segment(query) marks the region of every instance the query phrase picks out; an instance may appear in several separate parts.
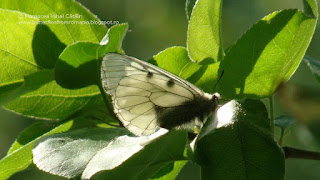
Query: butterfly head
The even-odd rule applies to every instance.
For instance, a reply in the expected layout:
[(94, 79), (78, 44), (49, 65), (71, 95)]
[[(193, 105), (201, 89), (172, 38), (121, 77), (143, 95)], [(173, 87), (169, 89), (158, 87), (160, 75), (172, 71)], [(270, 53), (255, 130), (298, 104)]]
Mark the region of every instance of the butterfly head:
[(210, 94), (206, 93), (205, 92), (204, 97), (207, 97), (205, 98), (209, 99), (213, 101), (216, 101), (220, 99), (221, 97), (219, 93)]
[(204, 96), (207, 97), (208, 100), (212, 102), (209, 104), (212, 104), (213, 108), (214, 111), (219, 103), (219, 101), (221, 98), (220, 94), (218, 93), (211, 94), (205, 93)]
[(222, 99), (221, 98), (221, 97), (219, 93), (214, 93), (212, 98), (216, 100)]
[(214, 110), (218, 105), (219, 103), (220, 98), (221, 100), (221, 95), (218, 93), (214, 93), (212, 96), (212, 100), (215, 107), (214, 106)]

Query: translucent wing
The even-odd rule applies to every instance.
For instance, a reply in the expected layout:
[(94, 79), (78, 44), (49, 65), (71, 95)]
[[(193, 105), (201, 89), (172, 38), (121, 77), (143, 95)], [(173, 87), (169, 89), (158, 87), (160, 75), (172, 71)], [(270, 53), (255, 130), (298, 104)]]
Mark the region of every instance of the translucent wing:
[(104, 56), (101, 67), (101, 75), (102, 85), (108, 94), (112, 96), (114, 111), (125, 127), (129, 129), (133, 133), (137, 135), (148, 135), (153, 133), (160, 128), (158, 120), (159, 116), (159, 108), (163, 109), (179, 107), (187, 102), (192, 102), (197, 97), (204, 96), (204, 92), (195, 86), (188, 82), (164, 70), (143, 61), (128, 56), (110, 53)]

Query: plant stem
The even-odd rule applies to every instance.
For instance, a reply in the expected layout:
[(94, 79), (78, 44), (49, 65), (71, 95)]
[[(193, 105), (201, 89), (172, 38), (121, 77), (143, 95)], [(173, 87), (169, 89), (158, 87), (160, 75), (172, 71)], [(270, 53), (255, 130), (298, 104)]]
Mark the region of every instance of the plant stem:
[(290, 147), (283, 147), (283, 149), (285, 153), (285, 157), (286, 159), (289, 158), (305, 159), (314, 160), (320, 160), (320, 152), (315, 152), (304, 150), (294, 148)]
[(272, 132), (274, 132), (274, 107), (273, 96), (269, 97), (269, 103), (270, 107), (269, 111), (270, 117), (271, 122), (270, 123)]
[(280, 137), (279, 142), (278, 142), (280, 146), (282, 145), (284, 133), (285, 130), (282, 128), (281, 129), (281, 133)]

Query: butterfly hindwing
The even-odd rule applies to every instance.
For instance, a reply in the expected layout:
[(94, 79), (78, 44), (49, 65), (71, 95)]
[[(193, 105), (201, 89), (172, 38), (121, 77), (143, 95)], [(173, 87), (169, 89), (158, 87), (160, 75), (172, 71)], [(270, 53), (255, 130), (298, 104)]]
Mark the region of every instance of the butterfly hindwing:
[(151, 134), (160, 128), (159, 120), (162, 112), (181, 108), (204, 96), (202, 91), (190, 83), (166, 71), (155, 66), (137, 59), (128, 56), (110, 53), (106, 55), (103, 59), (101, 67), (101, 76), (102, 84), (107, 93), (111, 95), (115, 112), (116, 114), (123, 124), (126, 127), (132, 132), (137, 135), (147, 135)]

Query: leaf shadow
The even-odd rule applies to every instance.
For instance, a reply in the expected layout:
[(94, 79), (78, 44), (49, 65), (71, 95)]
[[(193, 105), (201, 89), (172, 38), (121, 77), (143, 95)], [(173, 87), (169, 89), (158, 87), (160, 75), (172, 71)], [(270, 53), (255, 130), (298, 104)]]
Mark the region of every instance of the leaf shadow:
[(36, 27), (36, 28), (33, 35), (32, 45), (33, 55), (36, 62), (39, 67), (46, 69), (52, 69), (54, 68), (59, 56), (61, 52), (65, 49), (66, 45), (60, 41), (56, 35), (52, 32), (48, 26), (40, 22)]
[(55, 74), (56, 82), (61, 86), (64, 88), (73, 89), (77, 89), (92, 85), (95, 85), (100, 80), (99, 75), (99, 68), (98, 68), (101, 61), (101, 59), (94, 59), (82, 64), (78, 67), (75, 67), (60, 59), (58, 62), (60, 67), (55, 69)]

